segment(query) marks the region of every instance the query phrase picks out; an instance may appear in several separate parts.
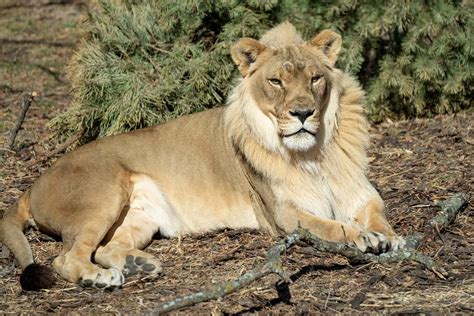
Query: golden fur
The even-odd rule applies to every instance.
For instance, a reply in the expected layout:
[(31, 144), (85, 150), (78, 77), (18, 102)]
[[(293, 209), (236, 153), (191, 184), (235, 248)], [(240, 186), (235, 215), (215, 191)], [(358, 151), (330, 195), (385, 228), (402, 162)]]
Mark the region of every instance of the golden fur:
[[(353, 243), (364, 251), (380, 252), (402, 247), (404, 242), (393, 231), (384, 216), (382, 200), (366, 177), (368, 133), (361, 103), (363, 92), (354, 79), (334, 67), (341, 44), (341, 36), (327, 29), (308, 42), (303, 41), (290, 23), (283, 23), (265, 34), (260, 41), (248, 38), (241, 39), (232, 49), (232, 57), (242, 75), (228, 100), (228, 106), (183, 117), (165, 124), (100, 140), (84, 146), (58, 160), (56, 164), (37, 180), (0, 222), (0, 240), (11, 249), (26, 274), (32, 274), (33, 255), (21, 230), (32, 218), (40, 230), (60, 236), (65, 247), (53, 263), (55, 270), (66, 280), (100, 288), (120, 286), (127, 275), (139, 272), (156, 273), (161, 271), (160, 262), (142, 250), (157, 232), (164, 236), (199, 233), (225, 227), (262, 229), (271, 233), (288, 232), (300, 225), (323, 239)], [(34, 289), (47, 286), (34, 281), (42, 276), (22, 276), (22, 287)]]

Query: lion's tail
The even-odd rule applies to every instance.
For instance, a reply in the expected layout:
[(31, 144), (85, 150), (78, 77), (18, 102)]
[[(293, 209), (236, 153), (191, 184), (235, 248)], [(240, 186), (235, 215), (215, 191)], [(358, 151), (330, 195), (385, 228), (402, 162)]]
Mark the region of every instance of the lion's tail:
[(54, 271), (50, 268), (34, 263), (31, 248), (23, 232), (24, 229), (30, 217), (29, 205), (30, 203), (30, 191), (27, 191), (6, 213), (0, 221), (0, 242), (10, 249), (23, 271), (20, 280), (21, 285), (24, 290), (38, 290), (44, 288), (48, 288), (55, 284), (55, 280)]

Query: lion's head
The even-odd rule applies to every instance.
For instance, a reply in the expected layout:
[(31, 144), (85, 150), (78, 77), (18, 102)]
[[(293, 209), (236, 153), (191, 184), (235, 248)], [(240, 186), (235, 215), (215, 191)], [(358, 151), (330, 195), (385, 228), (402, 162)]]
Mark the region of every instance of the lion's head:
[[(308, 42), (304, 42), (299, 36), (292, 25), (288, 23), (283, 23), (265, 34), (259, 41), (251, 38), (244, 38), (239, 40), (232, 49), (232, 57), (243, 77), (242, 83), (251, 99), (243, 102), (256, 104), (257, 108), (252, 111), (249, 124), (254, 133), (258, 135), (263, 143), (271, 149), (282, 145), (291, 151), (306, 151), (325, 139), (321, 135), (325, 121), (324, 113), (328, 113), (328, 107), (331, 99), (338, 98), (332, 93), (334, 82), (333, 68), (341, 46), (341, 37), (333, 31), (327, 30), (321, 32)], [(331, 115), (334, 116), (336, 109), (331, 109)], [(337, 108), (337, 101), (332, 100), (334, 104)]]

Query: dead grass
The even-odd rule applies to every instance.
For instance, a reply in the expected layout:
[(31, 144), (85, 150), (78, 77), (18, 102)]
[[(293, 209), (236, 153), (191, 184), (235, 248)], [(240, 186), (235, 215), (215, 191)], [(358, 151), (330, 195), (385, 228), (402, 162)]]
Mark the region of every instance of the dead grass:
[[(292, 284), (283, 283), (275, 276), (268, 276), (246, 288), (219, 301), (199, 304), (181, 313), (311, 313), (349, 312), (354, 313), (445, 313), (474, 311), (474, 254), (473, 212), (472, 203), (441, 236), (426, 229), (424, 224), (438, 212), (433, 202), (449, 197), (454, 192), (472, 192), (474, 177), (473, 165), (474, 145), (472, 130), (474, 113), (378, 125), (372, 129), (372, 144), (369, 154), (371, 161), (370, 177), (386, 202), (389, 220), (400, 234), (405, 235), (420, 231), (428, 235), (421, 247), (422, 253), (435, 257), (450, 273), (445, 281), (413, 262), (387, 266), (375, 264), (350, 266), (343, 257), (314, 252), (311, 248), (299, 243), (284, 256), (284, 265), (291, 275)], [(14, 124), (18, 110), (17, 103), (22, 92), (37, 91), (41, 95), (31, 108), (17, 142), (18, 153), (0, 152), (2, 163), (0, 167), (0, 214), (7, 209), (34, 180), (51, 164), (51, 160), (30, 168), (28, 164), (48, 148), (46, 122), (64, 108), (70, 101), (64, 67), (78, 38), (77, 24), (79, 8), (77, 4), (46, 5), (33, 1), (3, 1), (10, 9), (0, 11), (0, 37), (32, 42), (0, 44), (0, 72), (0, 77), (7, 80), (0, 83), (0, 147)], [(132, 278), (119, 290), (112, 292), (84, 289), (61, 280), (52, 290), (28, 294), (20, 289), (18, 281), (20, 270), (16, 267), (12, 255), (0, 258), (0, 314), (63, 313), (99, 314), (108, 313), (138, 313), (151, 310), (162, 301), (198, 290), (210, 283), (232, 279), (263, 262), (266, 250), (275, 242), (267, 235), (253, 231), (222, 231), (200, 236), (189, 236), (182, 239), (156, 240), (147, 249), (163, 262), (165, 275), (155, 279)], [(61, 249), (61, 243), (35, 231), (26, 233), (38, 262), (49, 264)], [(39, 64), (57, 73), (61, 81), (33, 64)], [(73, 45), (48, 45), (64, 41)]]

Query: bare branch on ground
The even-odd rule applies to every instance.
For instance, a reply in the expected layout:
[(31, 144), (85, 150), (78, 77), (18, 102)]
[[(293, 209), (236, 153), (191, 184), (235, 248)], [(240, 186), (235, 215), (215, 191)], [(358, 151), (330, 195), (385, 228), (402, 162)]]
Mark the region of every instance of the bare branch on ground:
[(27, 93), (23, 95), (20, 102), (21, 110), (16, 124), (12, 130), (10, 134), (9, 139), (5, 147), (6, 149), (11, 150), (12, 150), (18, 133), (25, 119), (26, 115), (27, 112), (30, 106), (32, 101), (36, 95), (36, 91), (31, 93)]
[[(357, 248), (353, 246), (341, 243), (325, 241), (315, 236), (305, 229), (299, 228), (285, 237), (267, 251), (267, 258), (265, 264), (246, 273), (237, 279), (218, 283), (198, 292), (185, 296), (179, 297), (167, 302), (162, 303), (157, 309), (144, 313), (147, 315), (158, 315), (199, 303), (221, 298), (227, 295), (235, 292), (254, 281), (272, 273), (280, 275), (286, 281), (290, 281), (283, 269), (281, 259), (281, 254), (285, 252), (298, 241), (303, 241), (309, 244), (318, 251), (342, 255), (346, 257), (351, 263), (359, 263), (374, 262), (383, 264), (407, 261), (414, 261), (422, 264), (441, 278), (447, 273), (444, 268), (439, 265), (431, 258), (416, 251), (412, 246), (417, 244), (423, 238), (423, 234), (417, 234), (407, 237), (407, 247), (401, 250), (378, 255), (363, 253)], [(456, 194), (451, 198), (438, 204), (441, 208), (440, 214), (433, 218), (432, 222), (439, 227), (446, 227), (467, 204), (467, 194)]]
[[(443, 230), (456, 218), (457, 214), (463, 210), (468, 204), (468, 195), (464, 193), (457, 193), (450, 198), (439, 202), (434, 205), (440, 207), (440, 210), (436, 216), (431, 219), (428, 223), (429, 227), (439, 233)], [(411, 235), (406, 238), (406, 249), (416, 249), (425, 236), (424, 234), (420, 233), (416, 233)]]
[(272, 273), (276, 273), (286, 280), (290, 279), (283, 271), (281, 260), (281, 254), (285, 252), (302, 237), (297, 231), (296, 231), (288, 235), (267, 251), (267, 258), (265, 264), (244, 274), (235, 280), (222, 282), (209, 287), (201, 291), (185, 296), (179, 297), (173, 300), (161, 304), (157, 309), (145, 314), (160, 314), (179, 309), (183, 307), (194, 305), (194, 304), (224, 297), (246, 286), (252, 282), (265, 276)]
[(455, 218), (459, 212), (463, 210), (467, 205), (468, 195), (462, 193), (458, 193), (449, 199), (438, 202), (437, 204), (441, 209), (438, 214), (433, 218), (429, 222), (430, 226), (440, 231), (447, 227)]

